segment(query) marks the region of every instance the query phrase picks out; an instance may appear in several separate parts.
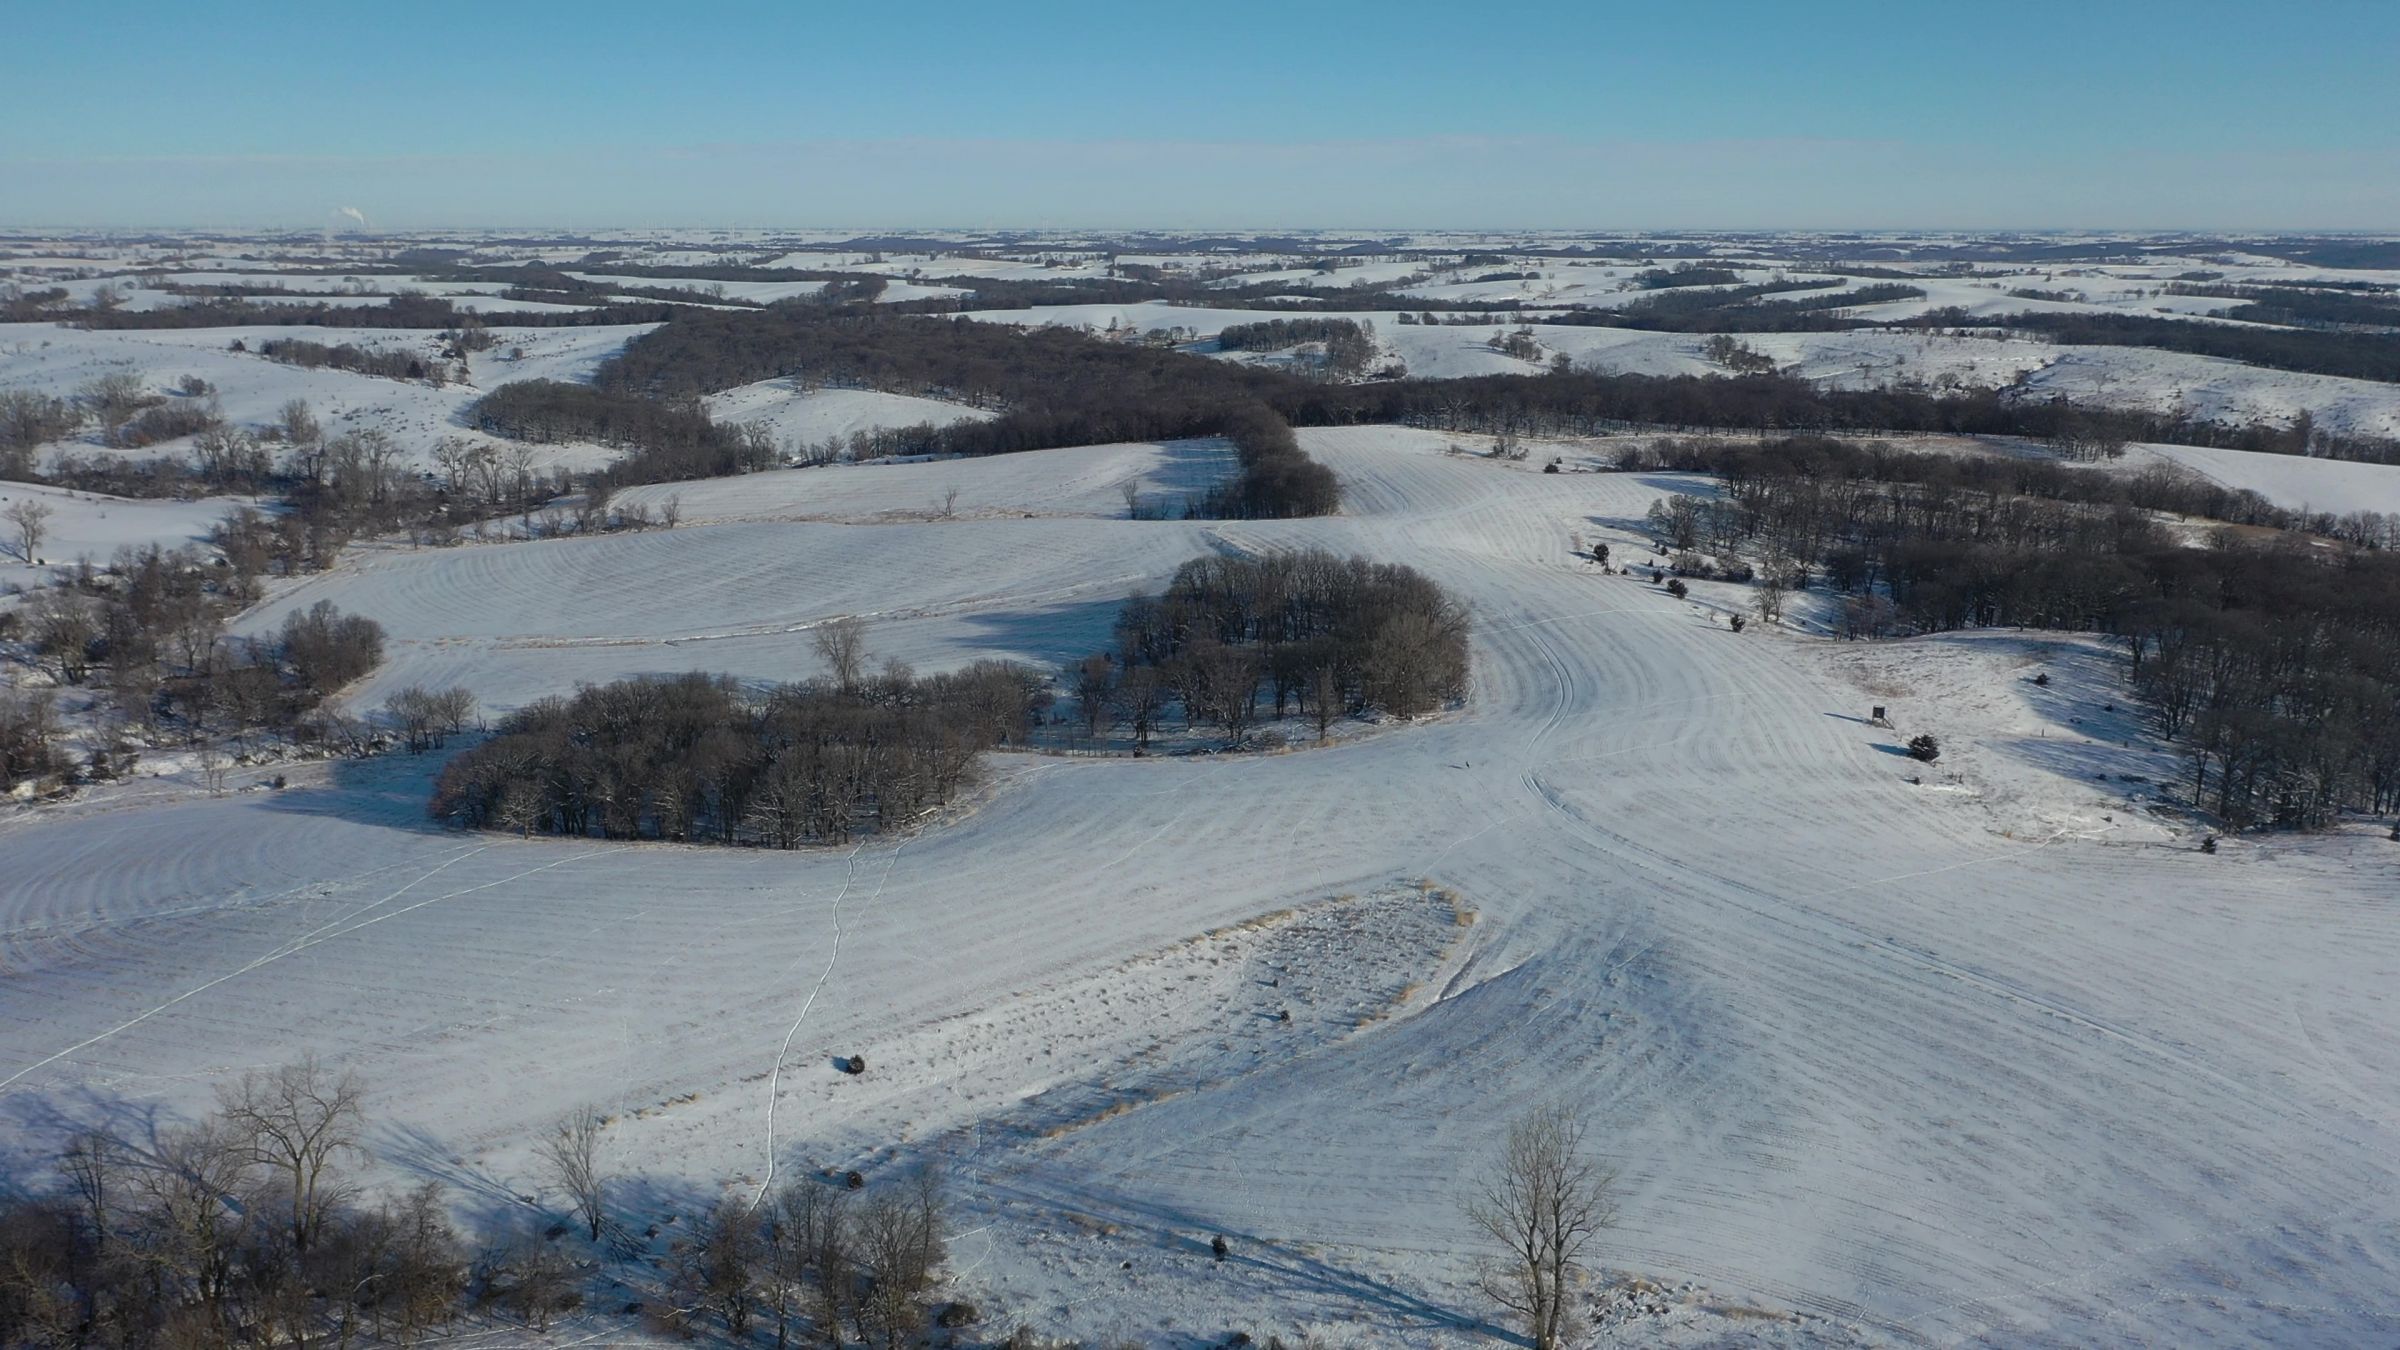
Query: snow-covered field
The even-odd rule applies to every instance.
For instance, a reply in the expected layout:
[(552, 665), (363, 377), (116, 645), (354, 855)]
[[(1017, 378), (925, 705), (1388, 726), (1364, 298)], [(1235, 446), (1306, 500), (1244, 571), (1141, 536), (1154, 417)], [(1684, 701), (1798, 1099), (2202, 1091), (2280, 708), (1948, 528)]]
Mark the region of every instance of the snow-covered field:
[(2132, 471), (2151, 464), (2169, 463), (2230, 488), (2253, 490), (2280, 506), (2341, 515), (2361, 511), (2400, 515), (2400, 466), (2205, 447), (2159, 444), (2135, 444), (2117, 464), (2120, 471)]
[[(803, 1168), (944, 1159), (957, 1195), (950, 1278), (979, 1303), (1055, 1333), (1189, 1347), (1311, 1326), (1348, 1345), (1467, 1345), (1485, 1323), (1459, 1200), (1511, 1115), (1541, 1101), (1587, 1103), (1624, 1188), (1605, 1263), (1709, 1294), (1612, 1327), (1612, 1344), (2381, 1345), (2400, 1333), (2399, 847), (2362, 834), (2228, 844), (2212, 857), (2144, 803), (2168, 759), (2123, 716), (2119, 668), (2095, 643), (1999, 633), (1861, 647), (1710, 622), (1707, 583), (1687, 603), (1571, 557), (1572, 539), (1632, 542), (1644, 509), (1681, 479), (1532, 470), (1443, 453), (1446, 437), (1364, 427), (1302, 435), (1348, 487), (1343, 516), (1281, 523), (1112, 520), (1116, 482), (1177, 472), (1178, 447), (1103, 447), (966, 463), (842, 466), (686, 486), (679, 530), (423, 553), (365, 551), (273, 599), (251, 623), (323, 597), (385, 623), (393, 651), (359, 701), (400, 682), (467, 683), (493, 708), (636, 670), (723, 669), (766, 680), (814, 674), (808, 628), (841, 612), (873, 614), (872, 648), (932, 668), (992, 653), (1050, 662), (1101, 642), (1118, 598), (1200, 551), (1320, 546), (1412, 563), (1463, 594), (1476, 612), (1475, 690), (1463, 710), (1316, 751), (1143, 760), (1004, 755), (974, 808), (918, 835), (800, 854), (458, 835), (422, 817), (432, 759), (382, 758), (305, 772), (289, 791), (78, 803), (0, 819), (0, 1149), (31, 1168), (67, 1122), (191, 1114), (225, 1075), (317, 1050), (370, 1076), (378, 1176), (445, 1181), (471, 1219), (522, 1213), (535, 1131), (576, 1102), (601, 1102), (634, 1228)], [(1898, 753), (1914, 731), (1938, 731), (1952, 752), (1924, 771)], [(561, 1342), (614, 1335), (611, 1311), (564, 1325)]]
[(833, 388), (803, 389), (788, 380), (768, 380), (717, 393), (704, 400), (704, 407), (714, 420), (732, 424), (763, 423), (781, 444), (815, 444), (865, 431), (925, 424), (944, 426), (959, 421), (986, 418), (993, 414), (954, 403), (870, 390)]
[(43, 520), (45, 539), (39, 551), (40, 568), (18, 555), (14, 528), (0, 525), (0, 585), (32, 586), (40, 579), (83, 561), (104, 565), (121, 549), (153, 545), (173, 549), (205, 541), (214, 526), (234, 510), (245, 505), (264, 505), (247, 498), (132, 499), (19, 482), (0, 481), (0, 513), (28, 500), (48, 509)]
[[(276, 362), (256, 353), (260, 342), (295, 337), (330, 346), (346, 342), (374, 350), (407, 351), (433, 359), (435, 334), (421, 330), (268, 327), (87, 331), (42, 324), (0, 324), (0, 388), (23, 389), (68, 399), (96, 376), (130, 372), (152, 393), (164, 395), (187, 375), (208, 381), (227, 421), (254, 428), (270, 424), (289, 400), (305, 400), (330, 433), (374, 429), (388, 434), (411, 463), (430, 469), (432, 448), (444, 437), (490, 440), (464, 424), (463, 410), (492, 387), (527, 379), (582, 381), (649, 325), (493, 329), (498, 344), (469, 358), (474, 383), (441, 387), (324, 367), (312, 369)], [(537, 446), (536, 466), (596, 467), (616, 455), (595, 445)], [(138, 457), (188, 453), (187, 442), (170, 441), (128, 453)], [(78, 453), (110, 453), (91, 443), (69, 442)], [(249, 350), (231, 350), (237, 340)]]

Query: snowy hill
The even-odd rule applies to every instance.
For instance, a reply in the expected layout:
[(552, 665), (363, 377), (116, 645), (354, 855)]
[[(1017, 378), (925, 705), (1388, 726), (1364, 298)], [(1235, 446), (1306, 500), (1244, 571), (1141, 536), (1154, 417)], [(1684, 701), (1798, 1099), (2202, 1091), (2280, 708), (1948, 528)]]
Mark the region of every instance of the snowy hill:
[[(600, 1101), (630, 1194), (655, 1218), (800, 1168), (942, 1158), (956, 1188), (952, 1287), (1052, 1332), (1160, 1345), (1312, 1326), (1354, 1345), (1467, 1345), (1484, 1321), (1459, 1199), (1511, 1114), (1542, 1101), (1587, 1103), (1624, 1189), (1602, 1260), (1763, 1317), (1685, 1306), (1618, 1327), (1626, 1343), (2358, 1345), (2387, 1337), (2400, 1259), (2400, 1063), (2391, 1029), (2400, 851), (2359, 833), (2228, 845), (2210, 857), (2145, 800), (2160, 748), (2122, 717), (2118, 664), (2075, 640), (1922, 640), (1870, 647), (1711, 621), (1715, 582), (1683, 601), (1570, 556), (1576, 538), (1640, 549), (1632, 524), (1679, 479), (1532, 470), (1444, 452), (1443, 436), (1361, 427), (1303, 435), (1350, 488), (1346, 514), (1317, 520), (1167, 523), (1103, 518), (1114, 479), (1156, 466), (1159, 447), (1045, 452), (980, 463), (846, 466), (685, 487), (689, 523), (674, 531), (422, 553), (365, 551), (273, 598), (250, 625), (323, 597), (387, 625), (394, 650), (357, 703), (404, 681), (467, 682), (495, 709), (620, 673), (704, 668), (771, 680), (811, 674), (810, 627), (840, 613), (870, 614), (873, 649), (932, 669), (994, 653), (1050, 663), (1103, 642), (1116, 600), (1197, 552), (1319, 547), (1411, 562), (1474, 606), (1476, 682), (1462, 710), (1320, 750), (1145, 760), (1005, 754), (976, 805), (921, 834), (802, 854), (454, 834), (423, 819), (432, 759), (396, 756), (302, 771), (289, 791), (92, 801), (0, 824), (0, 1142), (31, 1167), (56, 1120), (202, 1110), (218, 1076), (316, 1049), (372, 1081), (379, 1176), (441, 1178), (484, 1206), (537, 1192), (531, 1138), (571, 1104)], [(1955, 757), (1917, 773), (1894, 740), (1939, 729)], [(958, 485), (956, 517), (894, 515)], [(564, 1325), (567, 1339), (614, 1334), (598, 1311)], [(1236, 1261), (1209, 1261), (1208, 1234), (1229, 1234)]]

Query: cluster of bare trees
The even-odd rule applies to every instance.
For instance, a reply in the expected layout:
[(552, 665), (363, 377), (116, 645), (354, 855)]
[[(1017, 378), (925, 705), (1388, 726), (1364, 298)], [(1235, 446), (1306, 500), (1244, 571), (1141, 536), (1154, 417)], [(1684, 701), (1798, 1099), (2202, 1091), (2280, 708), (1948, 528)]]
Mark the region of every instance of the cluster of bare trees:
[(1364, 372), (1378, 351), (1372, 324), (1361, 320), (1309, 317), (1229, 325), (1218, 333), (1218, 348), (1228, 351), (1276, 351), (1307, 345), (1319, 346), (1322, 353), (1321, 372), (1334, 377), (1354, 377)]
[(1214, 724), (1237, 744), (1269, 713), (1278, 720), (1293, 712), (1313, 720), (1321, 740), (1338, 718), (1374, 709), (1409, 718), (1464, 695), (1468, 671), (1467, 614), (1442, 588), (1410, 568), (1311, 551), (1254, 558), (1203, 557), (1183, 564), (1161, 596), (1133, 595), (1118, 616), (1114, 650), (1087, 658), (1067, 670), (1088, 734), (1105, 724), (1126, 727), (1142, 749), (1171, 710), (1180, 709), (1187, 724)]
[(40, 781), (63, 776), (73, 768), (71, 757), (62, 746), (54, 699), (48, 690), (29, 690), (0, 685), (0, 789), (25, 781)]
[(449, 369), (442, 360), (421, 353), (362, 347), (346, 342), (329, 345), (298, 338), (262, 340), (256, 351), (269, 359), (306, 368), (324, 367), (399, 380), (425, 380), (439, 387), (449, 382)]
[[(440, 480), (420, 474), (391, 435), (371, 428), (329, 433), (303, 399), (290, 401), (264, 426), (226, 425), (192, 394), (113, 426), (103, 414), (103, 428), (114, 445), (140, 445), (165, 436), (192, 435), (188, 455), (139, 459), (118, 455), (61, 455), (47, 475), (34, 475), (29, 455), (12, 471), (6, 451), (0, 448), (0, 473), (118, 495), (157, 496), (226, 491), (282, 494), (289, 509), (271, 513), (244, 509), (220, 525), (214, 541), (236, 565), (256, 573), (309, 571), (328, 565), (344, 544), (358, 533), (404, 530), (420, 542), (455, 543), (462, 524), (516, 512), (531, 533), (534, 513), (574, 490), (564, 471), (536, 471), (531, 448), (447, 437), (433, 450)], [(196, 421), (152, 424), (152, 419), (195, 409), (206, 415)], [(578, 525), (595, 530), (620, 523), (605, 517)]]
[[(870, 1188), (858, 1174), (809, 1174), (745, 1201), (727, 1196), (704, 1216), (689, 1239), (673, 1244), (665, 1270), (672, 1303), (654, 1320), (661, 1328), (689, 1340), (703, 1320), (713, 1319), (739, 1343), (763, 1323), (772, 1326), (779, 1350), (806, 1335), (837, 1349), (853, 1340), (889, 1350), (911, 1345), (926, 1319), (924, 1296), (945, 1256), (945, 1200), (940, 1172), (928, 1166), (897, 1182)], [(536, 1148), (543, 1175), (563, 1199), (585, 1241), (598, 1244), (610, 1228), (617, 1180), (606, 1157), (609, 1117), (587, 1104), (557, 1120)], [(537, 1324), (570, 1295), (552, 1254), (520, 1242), (509, 1263), (512, 1286), (502, 1290), (527, 1321)]]
[(856, 1342), (886, 1350), (915, 1345), (927, 1321), (926, 1293), (945, 1256), (945, 1204), (940, 1173), (927, 1168), (900, 1182), (856, 1192), (828, 1178), (810, 1175), (781, 1186), (755, 1206), (728, 1198), (716, 1207), (673, 1273), (693, 1312), (708, 1311), (737, 1339), (763, 1325), (771, 1327), (778, 1350), (805, 1339), (836, 1348)]
[(973, 779), (984, 749), (1023, 741), (1048, 696), (1046, 679), (1024, 666), (985, 660), (956, 673), (922, 677), (894, 664), (870, 675), (860, 646), (837, 636), (828, 653), (831, 677), (753, 695), (726, 677), (639, 678), (581, 690), (571, 698), (545, 700), (506, 718), (493, 738), (452, 759), (438, 779), (431, 814), (470, 827), (613, 838), (759, 843), (780, 848), (846, 841), (858, 834), (903, 827), (954, 798)]
[[(2388, 518), (2289, 511), (2207, 484), (2160, 475), (2116, 476), (2047, 463), (1920, 454), (1806, 438), (1750, 447), (1685, 446), (1667, 453), (1675, 468), (1706, 468), (1725, 479), (1720, 499), (1679, 496), (1661, 502), (1655, 520), (1663, 545), (1725, 554), (1739, 548), (1796, 564), (1768, 571), (1803, 586), (1810, 566), (1845, 597), (1843, 626), (1854, 637), (2007, 625), (2110, 633), (2124, 641), (2162, 732), (2180, 741), (2192, 766), (2191, 797), (2234, 825), (2322, 826), (2347, 806), (2377, 813), (2400, 809), (2400, 553), (2388, 547)], [(2227, 529), (2196, 549), (2159, 514), (2221, 515), (2287, 532), (2264, 540)]]
[[(0, 1200), (0, 1344), (37, 1350), (162, 1350), (239, 1345), (416, 1345), (445, 1331), (471, 1306), (512, 1315), (537, 1332), (583, 1299), (584, 1271), (615, 1219), (616, 1181), (605, 1152), (609, 1119), (589, 1106), (562, 1117), (536, 1148), (540, 1173), (575, 1220), (575, 1232), (502, 1218), (470, 1244), (454, 1229), (441, 1187), (430, 1181), (395, 1197), (369, 1199), (355, 1183), (366, 1131), (364, 1082), (309, 1058), (222, 1086), (217, 1109), (196, 1123), (126, 1135), (88, 1128), (65, 1142), (52, 1185), (20, 1188)], [(688, 1339), (711, 1320), (738, 1341), (771, 1324), (779, 1347), (812, 1341), (835, 1347), (857, 1342), (890, 1350), (917, 1343), (934, 1274), (945, 1258), (945, 1203), (940, 1174), (930, 1167), (885, 1184), (811, 1174), (747, 1203), (727, 1198), (668, 1250), (662, 1270), (668, 1304), (654, 1324)]]
[(195, 1124), (125, 1137), (98, 1128), (75, 1135), (60, 1156), (57, 1185), (0, 1201), (0, 1343), (33, 1347), (168, 1347), (259, 1343), (344, 1345), (365, 1335), (412, 1345), (455, 1317), (470, 1270), (437, 1188), (428, 1185), (393, 1201), (360, 1204), (349, 1170), (361, 1155), (364, 1087), (358, 1079), (311, 1060), (251, 1074), (220, 1090), (220, 1108)]
[[(124, 552), (105, 569), (81, 567), (0, 618), (0, 635), (15, 635), (52, 678), (67, 686), (98, 682), (107, 690), (111, 724), (120, 731), (177, 726), (194, 739), (265, 732), (301, 736), (326, 698), (373, 667), (381, 658), (382, 630), (371, 620), (341, 613), (325, 602), (291, 615), (272, 639), (228, 641), (222, 632), (228, 616), (257, 597), (255, 575), (211, 564), (195, 549), (166, 550), (151, 546)], [(42, 778), (79, 771), (106, 778), (128, 768), (129, 747), (101, 747), (88, 767), (68, 765), (55, 745), (55, 720), (35, 714), (22, 697), (8, 761), (14, 776)]]
[(24, 479), (33, 472), (33, 451), (37, 446), (72, 434), (81, 422), (81, 415), (65, 400), (26, 389), (0, 390), (0, 478)]
[(411, 754), (441, 748), (449, 736), (461, 733), (474, 715), (474, 699), (466, 689), (457, 687), (436, 691), (417, 686), (409, 686), (393, 694), (384, 705), (385, 716), (401, 736)]

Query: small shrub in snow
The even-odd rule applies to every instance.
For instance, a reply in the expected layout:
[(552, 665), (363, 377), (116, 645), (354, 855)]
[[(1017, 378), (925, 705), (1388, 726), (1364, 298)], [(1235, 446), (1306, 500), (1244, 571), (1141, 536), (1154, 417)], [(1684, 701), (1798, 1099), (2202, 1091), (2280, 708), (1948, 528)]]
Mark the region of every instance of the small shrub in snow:
[(1666, 583), (1666, 588), (1669, 594), (1675, 598), (1682, 599), (1688, 596), (1688, 586), (1680, 579), (1671, 579)]
[(1931, 733), (1917, 735), (1909, 741), (1907, 749), (1910, 758), (1929, 763), (1938, 759), (1941, 753), (1938, 739)]

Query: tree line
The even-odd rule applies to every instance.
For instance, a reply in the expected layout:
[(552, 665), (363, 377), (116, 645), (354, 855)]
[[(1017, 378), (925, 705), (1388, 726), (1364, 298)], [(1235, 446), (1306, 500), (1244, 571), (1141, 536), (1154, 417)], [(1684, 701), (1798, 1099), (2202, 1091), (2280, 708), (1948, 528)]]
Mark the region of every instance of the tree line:
[(722, 447), (738, 433), (713, 431), (694, 400), (702, 393), (771, 378), (850, 384), (1001, 409), (1000, 417), (926, 429), (928, 448), (944, 454), (981, 455), (1114, 442), (1225, 436), (1233, 440), (1242, 466), (1238, 479), (1203, 498), (1202, 509), (1217, 516), (1310, 516), (1338, 510), (1339, 487), (1330, 471), (1308, 459), (1282, 418), (1259, 393), (1312, 382), (1166, 350), (1101, 341), (1079, 332), (873, 315), (835, 316), (778, 306), (755, 314), (705, 314), (653, 331), (604, 364), (596, 388), (520, 383), (504, 386), (475, 406), (477, 423), (492, 430), (528, 424), (525, 414), (499, 421), (483, 410), (498, 407), (565, 419), (586, 408), (665, 420), (665, 431), (609, 471), (614, 481), (661, 481), (661, 476), (703, 476), (688, 469), (740, 461)]
[(2244, 303), (2214, 312), (2215, 318), (2298, 327), (2368, 327), (2390, 329), (2400, 328), (2400, 295), (2394, 288), (2366, 283), (2324, 284), (2322, 288), (2283, 284), (2235, 285), (2171, 282), (2163, 289), (2170, 294), (2234, 299)]
[(258, 344), (257, 353), (274, 361), (307, 369), (328, 368), (398, 380), (431, 380), (437, 387), (447, 381), (447, 371), (440, 361), (429, 363), (423, 354), (359, 346), (346, 342), (329, 345), (303, 339), (267, 339)]
[(2308, 329), (2198, 322), (2150, 315), (2033, 312), (1977, 317), (1947, 307), (1900, 323), (1916, 326), (1997, 328), (2038, 334), (2063, 345), (2133, 346), (2215, 357), (2263, 367), (2383, 382), (2400, 382), (2400, 331), (2349, 329)]
[(1811, 569), (1844, 598), (1839, 625), (1852, 636), (2010, 626), (2108, 633), (2126, 646), (2134, 677), (2163, 733), (2177, 741), (2191, 768), (2190, 797), (2235, 825), (2324, 826), (2342, 809), (2400, 810), (2400, 552), (2291, 533), (2262, 540), (2225, 528), (2196, 548), (2160, 519), (2177, 504), (2141, 505), (2149, 490), (2203, 494), (2201, 487), (2119, 484), (2090, 471), (1861, 449), (1821, 440), (1796, 440), (1739, 451), (1696, 451), (1683, 463), (1724, 474), (1724, 498), (1669, 503), (1663, 541), (1684, 548), (1764, 551), (1773, 574), (1809, 585)]
[(2330, 433), (2303, 416), (2291, 423), (2232, 423), (2143, 410), (2093, 407), (2060, 397), (2030, 398), (2015, 390), (1969, 389), (1942, 392), (1895, 387), (1860, 390), (1825, 388), (1801, 378), (1771, 373), (1729, 376), (1661, 376), (1554, 369), (1539, 375), (1494, 375), (1441, 380), (1408, 379), (1332, 387), (1296, 381), (1266, 398), (1296, 426), (1395, 423), (1447, 431), (1530, 436), (1591, 437), (1633, 426), (1736, 429), (1762, 433), (1927, 432), (2052, 440), (2071, 434), (2125, 442), (2161, 442), (2400, 464), (2400, 439)]
[(1295, 426), (1391, 423), (1495, 434), (1587, 436), (1631, 425), (1732, 428), (1763, 432), (1918, 431), (2053, 439), (2069, 433), (2118, 442), (2156, 441), (2400, 463), (2400, 440), (2332, 434), (2307, 424), (2234, 423), (2033, 398), (2014, 390), (1833, 389), (1774, 373), (1724, 377), (1606, 374), (1576, 369), (1438, 380), (1415, 378), (1334, 385), (1271, 369), (1223, 363), (1195, 354), (1104, 341), (1065, 329), (1020, 330), (968, 321), (929, 324), (889, 313), (858, 315), (772, 306), (754, 314), (692, 313), (637, 339), (602, 369), (602, 388), (672, 401), (779, 376), (873, 388), (1008, 410), (996, 420), (941, 429), (943, 445), (961, 454), (1215, 434), (1224, 408), (1261, 402)]
[(471, 317), (491, 326), (519, 328), (587, 327), (662, 323), (690, 309), (690, 304), (655, 301), (610, 303), (580, 296), (573, 302), (587, 307), (569, 310), (466, 311), (444, 297), (399, 295), (379, 305), (350, 306), (310, 299), (274, 300), (258, 297), (207, 299), (149, 309), (48, 307), (19, 320), (55, 320), (89, 330), (174, 330), (229, 327), (304, 327), (387, 329), (448, 329)]
[(1728, 334), (1733, 333), (1850, 330), (1874, 325), (1847, 312), (1852, 307), (1925, 297), (1922, 288), (1898, 283), (1879, 283), (1820, 295), (1786, 299), (1761, 298), (1793, 290), (1837, 288), (1844, 283), (1837, 278), (1703, 290), (1670, 290), (1655, 292), (1616, 308), (1580, 308), (1543, 317), (1546, 324), (1618, 327), (1646, 330)]
[(974, 782), (982, 751), (1024, 741), (1047, 698), (1047, 679), (1015, 663), (984, 661), (952, 674), (919, 677), (901, 666), (867, 673), (852, 627), (839, 623), (821, 635), (835, 672), (825, 679), (750, 693), (726, 676), (637, 677), (541, 701), (506, 718), (493, 737), (455, 756), (440, 773), (429, 807), (432, 816), (468, 827), (608, 838), (756, 844), (788, 849), (906, 827)]

